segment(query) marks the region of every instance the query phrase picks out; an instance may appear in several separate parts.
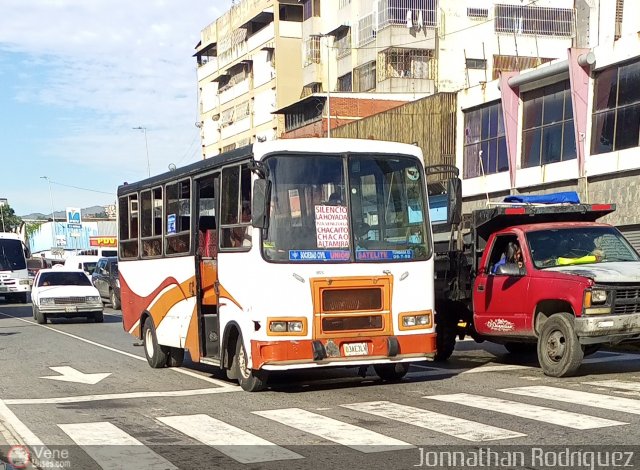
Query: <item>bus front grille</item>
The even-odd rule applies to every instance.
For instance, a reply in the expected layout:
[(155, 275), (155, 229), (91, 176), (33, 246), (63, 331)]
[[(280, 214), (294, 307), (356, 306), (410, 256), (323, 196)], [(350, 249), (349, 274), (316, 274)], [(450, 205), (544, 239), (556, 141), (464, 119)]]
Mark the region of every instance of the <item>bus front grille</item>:
[(373, 288), (324, 289), (322, 292), (322, 303), (321, 310), (324, 312), (340, 312), (363, 311), (378, 311), (382, 309), (383, 297), (382, 288)]
[(366, 316), (331, 317), (324, 317), (322, 320), (322, 330), (325, 332), (352, 331), (373, 330), (383, 330), (383, 320), (382, 315), (368, 315)]

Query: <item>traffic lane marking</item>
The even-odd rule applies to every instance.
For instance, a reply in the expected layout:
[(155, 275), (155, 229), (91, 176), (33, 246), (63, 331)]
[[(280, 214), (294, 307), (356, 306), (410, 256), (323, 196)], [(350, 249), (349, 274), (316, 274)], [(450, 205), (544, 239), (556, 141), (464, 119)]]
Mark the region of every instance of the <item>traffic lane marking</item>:
[(128, 399), (169, 397), (179, 397), (205, 395), (223, 393), (231, 393), (240, 391), (239, 387), (216, 387), (218, 388), (196, 389), (159, 392), (134, 392), (114, 394), (99, 394), (76, 396), (49, 398), (19, 399), (6, 399), (2, 401), (8, 405), (27, 405), (50, 404), (62, 404), (86, 402)]
[[(141, 361), (147, 362), (146, 357), (137, 355), (108, 346), (70, 333), (53, 328), (43, 324), (42, 325), (30, 320), (26, 320), (22, 318), (0, 312), (0, 315), (2, 315), (19, 320), (28, 324), (46, 329), (54, 332), (86, 343), (100, 348), (126, 356)], [(221, 387), (228, 387), (236, 389), (240, 389), (238, 386), (218, 379), (207, 377), (187, 369), (172, 367), (174, 368), (167, 368), (167, 370), (185, 375), (217, 385)]]

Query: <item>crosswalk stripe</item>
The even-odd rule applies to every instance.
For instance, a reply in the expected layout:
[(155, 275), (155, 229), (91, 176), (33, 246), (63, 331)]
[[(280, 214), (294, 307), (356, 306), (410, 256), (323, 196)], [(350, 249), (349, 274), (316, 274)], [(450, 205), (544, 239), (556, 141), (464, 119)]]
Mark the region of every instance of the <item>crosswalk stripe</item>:
[(481, 423), (434, 412), (424, 409), (383, 401), (376, 401), (341, 405), (346, 408), (416, 426), (469, 441), (484, 441), (506, 439), (527, 436), (525, 434), (491, 426)]
[(207, 415), (200, 414), (198, 415), (189, 415), (160, 417), (156, 418), (161, 422), (206, 445), (210, 446), (238, 462), (247, 464), (283, 460), (300, 459), (304, 457), (296, 453), (250, 433)]
[(428, 396), (424, 398), (462, 405), (520, 417), (566, 427), (581, 430), (593, 429), (628, 424), (623, 422), (600, 418), (582, 414), (507, 400), (464, 393), (444, 395)]
[[(124, 458), (126, 458), (126, 464), (128, 468), (144, 469), (155, 469), (159, 468), (171, 470), (178, 468), (136, 439), (109, 422), (91, 422), (89, 423), (59, 424), (57, 425), (102, 468), (122, 468)], [(121, 446), (127, 446), (125, 455)]]
[(619, 397), (553, 387), (547, 386), (528, 386), (499, 390), (499, 391), (513, 394), (557, 401), (604, 409), (634, 414), (640, 414), (640, 400)]
[(252, 413), (302, 431), (351, 448), (366, 453), (388, 451), (415, 448), (411, 444), (347, 423), (338, 420), (297, 408), (291, 408), (261, 411), (256, 411)]
[(640, 392), (640, 383), (636, 382), (631, 382), (612, 380), (605, 380), (601, 381), (581, 382), (584, 384), (608, 388), (630, 391)]

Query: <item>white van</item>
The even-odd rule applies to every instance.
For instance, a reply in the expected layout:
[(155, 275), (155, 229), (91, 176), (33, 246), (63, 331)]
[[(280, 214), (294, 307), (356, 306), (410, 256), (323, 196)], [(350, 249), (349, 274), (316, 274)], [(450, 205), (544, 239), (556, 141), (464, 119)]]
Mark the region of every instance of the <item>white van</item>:
[(99, 256), (83, 255), (73, 255), (66, 258), (64, 264), (65, 268), (74, 268), (81, 269), (87, 273), (90, 277), (93, 272), (99, 259)]

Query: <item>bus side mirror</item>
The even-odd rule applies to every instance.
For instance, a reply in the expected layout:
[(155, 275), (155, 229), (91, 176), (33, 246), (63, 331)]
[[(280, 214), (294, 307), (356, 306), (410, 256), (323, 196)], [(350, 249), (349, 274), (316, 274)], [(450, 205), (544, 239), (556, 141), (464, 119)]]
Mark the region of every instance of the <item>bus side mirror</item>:
[(458, 224), (461, 222), (462, 210), (462, 197), (461, 178), (451, 178), (448, 182), (447, 192), (448, 198), (447, 224)]
[(258, 179), (254, 181), (253, 189), (252, 210), (252, 225), (257, 228), (267, 229), (269, 225), (269, 211), (271, 195), (271, 182), (265, 179)]

